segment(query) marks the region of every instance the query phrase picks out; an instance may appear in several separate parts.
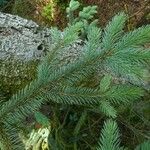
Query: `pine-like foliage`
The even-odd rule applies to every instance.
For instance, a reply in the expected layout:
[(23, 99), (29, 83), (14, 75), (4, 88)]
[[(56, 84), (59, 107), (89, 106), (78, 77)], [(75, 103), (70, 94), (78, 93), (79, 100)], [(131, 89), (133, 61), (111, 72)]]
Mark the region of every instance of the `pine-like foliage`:
[(99, 144), (98, 142), (99, 145), (97, 149), (98, 150), (122, 150), (124, 149), (120, 147), (120, 136), (118, 127), (116, 122), (111, 120), (107, 120), (104, 124), (104, 126), (101, 132), (101, 136), (99, 140)]
[[(143, 73), (147, 70), (150, 57), (150, 50), (142, 46), (150, 41), (150, 27), (149, 25), (141, 27), (128, 33), (124, 33), (123, 29), (128, 16), (121, 12), (115, 16), (108, 24), (105, 29), (101, 29), (96, 26), (96, 21), (91, 23), (90, 20), (96, 12), (96, 7), (87, 7), (82, 10), (77, 18), (74, 18), (73, 13), (79, 6), (78, 2), (71, 0), (70, 6), (67, 10), (70, 22), (67, 28), (62, 32), (55, 28), (51, 28), (52, 41), (53, 43), (49, 51), (37, 68), (37, 78), (24, 88), (14, 95), (6, 102), (0, 104), (0, 146), (5, 150), (24, 150), (18, 134), (20, 125), (20, 124), (26, 117), (39, 109), (42, 103), (47, 101), (56, 103), (69, 104), (84, 105), (89, 107), (98, 109), (106, 115), (114, 118), (117, 116), (117, 112), (114, 106), (118, 106), (122, 104), (128, 103), (143, 96), (144, 92), (143, 88), (146, 87), (146, 81)], [(68, 63), (62, 62), (59, 58), (65, 54), (65, 50), (81, 38), (82, 34), (85, 37), (82, 48), (78, 50), (78, 58)], [(119, 143), (118, 139), (119, 137), (115, 123), (110, 121), (108, 126), (104, 127), (112, 129), (109, 134), (114, 134), (108, 139), (103, 130), (103, 142), (101, 146), (105, 148), (105, 142), (109, 142), (109, 140), (116, 138), (112, 142), (108, 143), (110, 148), (117, 148)], [(87, 78), (93, 74), (97, 74), (99, 85), (93, 87), (82, 85)]]
[[(104, 124), (103, 128), (101, 132), (101, 135), (99, 139), (97, 150), (127, 150), (127, 148), (122, 147), (120, 143), (120, 135), (117, 123), (115, 121), (111, 120), (108, 120), (104, 122)], [(136, 147), (135, 150), (149, 150), (150, 146), (150, 141), (147, 141), (143, 143)]]
[(137, 146), (135, 150), (149, 150), (150, 148), (150, 139), (149, 141), (145, 141), (145, 142)]

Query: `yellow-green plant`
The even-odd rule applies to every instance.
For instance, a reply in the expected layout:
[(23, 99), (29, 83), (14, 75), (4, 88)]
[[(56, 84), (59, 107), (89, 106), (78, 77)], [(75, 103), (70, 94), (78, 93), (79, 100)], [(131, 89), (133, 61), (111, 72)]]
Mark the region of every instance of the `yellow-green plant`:
[(51, 21), (54, 19), (54, 12), (55, 14), (54, 10), (55, 12), (54, 7), (54, 3), (50, 2), (52, 3), (50, 3), (43, 7), (42, 13), (42, 17), (43, 16), (47, 19)]

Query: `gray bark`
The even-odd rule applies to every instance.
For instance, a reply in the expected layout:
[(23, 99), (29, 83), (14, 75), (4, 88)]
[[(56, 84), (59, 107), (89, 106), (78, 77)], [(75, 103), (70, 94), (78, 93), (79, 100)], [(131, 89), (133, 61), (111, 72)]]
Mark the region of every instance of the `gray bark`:
[[(51, 34), (50, 29), (46, 28), (42, 28), (37, 24), (33, 21), (24, 19), (20, 17), (8, 14), (5, 14), (0, 12), (0, 94), (3, 93), (10, 95), (22, 88), (32, 80), (35, 78), (36, 73), (36, 69), (38, 62), (40, 62), (41, 58), (45, 53), (45, 52), (51, 45), (52, 44), (51, 39)], [(61, 62), (69, 63), (79, 57), (80, 51), (82, 46), (80, 44), (76, 43), (74, 44), (76, 45), (70, 45), (60, 57)], [(145, 85), (147, 85), (147, 79), (146, 77), (146, 81)]]
[(0, 91), (4, 93), (8, 93), (11, 94), (15, 92), (19, 89), (21, 88), (34, 78), (36, 69), (37, 63), (43, 55), (46, 48), (46, 45), (49, 46), (51, 41), (50, 36), (50, 30), (46, 28), (44, 29), (40, 29), (40, 28), (35, 22), (28, 20), (24, 19), (20, 17), (8, 14), (0, 13)]
[[(47, 50), (51, 45), (52, 44), (51, 39), (51, 34), (50, 29), (46, 28), (42, 28), (37, 24), (33, 21), (24, 19), (20, 17), (14, 15), (6, 14), (0, 12), (0, 80), (0, 91), (8, 95), (9, 94), (15, 93), (17, 91), (22, 88), (32, 80), (35, 78), (36, 72), (36, 67), (38, 63)], [(81, 46), (77, 44), (68, 47), (65, 51), (60, 57), (61, 62), (67, 61), (68, 64), (72, 59), (75, 60), (78, 56), (79, 52), (77, 51), (79, 50)]]

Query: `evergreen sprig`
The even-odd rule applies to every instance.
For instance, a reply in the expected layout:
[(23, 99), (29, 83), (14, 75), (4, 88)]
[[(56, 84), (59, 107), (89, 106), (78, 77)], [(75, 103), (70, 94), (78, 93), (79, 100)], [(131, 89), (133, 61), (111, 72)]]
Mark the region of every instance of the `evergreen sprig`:
[[(51, 28), (52, 41), (52, 45), (47, 54), (37, 68), (37, 78), (24, 88), (14, 95), (6, 102), (0, 103), (0, 124), (1, 128), (0, 139), (0, 144), (12, 150), (20, 150), (20, 146), (23, 148), (20, 143), (19, 134), (19, 125), (27, 116), (36, 112), (40, 108), (41, 104), (47, 101), (65, 104), (72, 104), (88, 106), (92, 108), (96, 107), (107, 116), (113, 118), (117, 117), (117, 112), (114, 106), (119, 106), (123, 103), (129, 103), (134, 100), (139, 98), (144, 95), (144, 91), (141, 85), (145, 84), (143, 77), (143, 71), (147, 69), (149, 58), (150, 60), (150, 51), (144, 48), (143, 44), (150, 42), (150, 26), (148, 25), (127, 33), (122, 32), (128, 16), (123, 13), (117, 14), (108, 24), (104, 30), (98, 28), (94, 22), (86, 24), (86, 31), (85, 28), (85, 19), (89, 21), (96, 12), (96, 7), (87, 7), (81, 12), (79, 17), (69, 24), (63, 33), (56, 28)], [(119, 146), (119, 137), (117, 125), (113, 121), (109, 121), (105, 124), (105, 128), (102, 132), (102, 142), (100, 145), (100, 149), (113, 150), (117, 150)], [(63, 56), (65, 51), (71, 44), (75, 44), (76, 41), (81, 38), (81, 33), (86, 32), (86, 37), (83, 42), (83, 46), (79, 50), (78, 58), (68, 63), (62, 63), (58, 57)], [(94, 88), (89, 86), (82, 86), (83, 81), (93, 74), (97, 74), (100, 72), (104, 78), (99, 78), (98, 81), (100, 84)], [(68, 13), (72, 12), (78, 8), (79, 4), (71, 0), (70, 10), (68, 7)], [(117, 83), (115, 78), (125, 80), (125, 84), (119, 81)], [(87, 10), (91, 10), (89, 14), (85, 14)]]
[[(123, 148), (125, 147), (121, 146), (121, 139), (120, 141), (121, 134), (119, 133), (119, 129), (117, 123), (111, 119), (107, 120), (104, 123), (100, 136), (98, 143), (97, 150), (128, 150), (128, 148)], [(150, 141), (148, 141), (150, 140), (146, 141), (136, 147), (135, 150), (148, 150), (150, 146)]]

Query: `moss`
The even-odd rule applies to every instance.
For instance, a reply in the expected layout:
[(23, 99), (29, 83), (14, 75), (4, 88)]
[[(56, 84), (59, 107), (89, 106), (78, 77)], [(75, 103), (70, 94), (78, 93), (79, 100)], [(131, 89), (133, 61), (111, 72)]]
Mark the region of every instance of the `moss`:
[(0, 62), (1, 66), (0, 75), (1, 80), (0, 81), (0, 88), (4, 94), (7, 98), (11, 96), (11, 95), (15, 93), (19, 90), (21, 89), (31, 81), (35, 78), (36, 71), (37, 61), (32, 61), (24, 63), (23, 61), (18, 61), (20, 60), (12, 61), (8, 60), (4, 62), (2, 61)]

